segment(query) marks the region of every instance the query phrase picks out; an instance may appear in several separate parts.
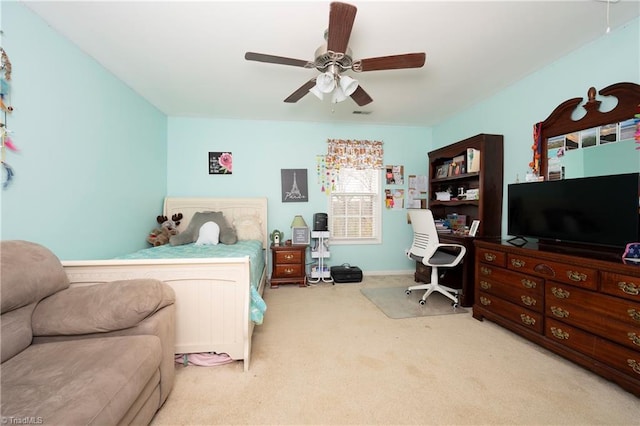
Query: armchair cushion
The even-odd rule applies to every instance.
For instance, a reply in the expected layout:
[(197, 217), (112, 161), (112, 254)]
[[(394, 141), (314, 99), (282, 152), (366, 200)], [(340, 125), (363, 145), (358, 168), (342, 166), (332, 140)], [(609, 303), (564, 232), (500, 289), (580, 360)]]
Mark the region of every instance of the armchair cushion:
[(134, 279), (81, 287), (71, 287), (44, 299), (36, 306), (32, 318), (33, 336), (75, 335), (108, 332), (133, 327), (162, 308), (175, 302), (175, 294), (170, 287), (155, 279)]

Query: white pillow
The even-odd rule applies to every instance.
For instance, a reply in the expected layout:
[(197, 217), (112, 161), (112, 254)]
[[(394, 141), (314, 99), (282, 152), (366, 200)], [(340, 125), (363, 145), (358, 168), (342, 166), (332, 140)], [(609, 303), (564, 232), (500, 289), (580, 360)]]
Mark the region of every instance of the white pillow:
[(254, 215), (243, 215), (234, 219), (233, 224), (236, 230), (238, 240), (257, 240), (261, 241), (263, 238), (262, 231), (261, 222), (258, 216)]
[(219, 241), (220, 228), (218, 224), (212, 221), (204, 223), (201, 227), (199, 231), (199, 236), (194, 245), (218, 245)]

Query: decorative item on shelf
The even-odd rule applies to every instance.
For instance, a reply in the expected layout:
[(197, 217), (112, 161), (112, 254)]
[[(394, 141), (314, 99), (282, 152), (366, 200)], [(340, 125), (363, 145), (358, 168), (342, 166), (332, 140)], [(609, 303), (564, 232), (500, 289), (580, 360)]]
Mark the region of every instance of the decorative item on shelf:
[(476, 173), (480, 171), (480, 150), (473, 148), (467, 148), (467, 157), (466, 159), (467, 173)]
[(478, 230), (480, 223), (480, 221), (478, 220), (473, 220), (472, 224), (469, 230), (469, 236), (474, 237), (475, 237), (476, 234)]
[(478, 200), (479, 198), (479, 189), (468, 189), (466, 192), (466, 197), (464, 197), (468, 200)]
[(275, 246), (279, 246), (280, 244), (283, 240), (283, 236), (284, 236), (282, 232), (276, 229), (276, 230), (273, 231), (270, 236), (271, 241)]
[(310, 236), (309, 229), (306, 223), (301, 215), (296, 215), (291, 225), (292, 231), (292, 243), (295, 245), (308, 245), (310, 242)]
[(439, 201), (450, 201), (451, 197), (451, 194), (447, 191), (439, 191), (441, 192), (436, 192), (436, 200)]

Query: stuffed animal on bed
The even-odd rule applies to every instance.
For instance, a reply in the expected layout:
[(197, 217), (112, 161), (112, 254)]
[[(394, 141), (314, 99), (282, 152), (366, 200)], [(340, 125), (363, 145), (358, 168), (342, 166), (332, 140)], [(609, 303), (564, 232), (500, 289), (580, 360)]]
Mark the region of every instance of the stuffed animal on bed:
[(160, 227), (152, 230), (147, 238), (147, 242), (153, 246), (160, 246), (168, 243), (171, 236), (179, 234), (178, 233), (177, 227), (183, 217), (182, 213), (178, 213), (173, 215), (171, 219), (169, 219), (165, 216), (157, 216), (157, 221)]

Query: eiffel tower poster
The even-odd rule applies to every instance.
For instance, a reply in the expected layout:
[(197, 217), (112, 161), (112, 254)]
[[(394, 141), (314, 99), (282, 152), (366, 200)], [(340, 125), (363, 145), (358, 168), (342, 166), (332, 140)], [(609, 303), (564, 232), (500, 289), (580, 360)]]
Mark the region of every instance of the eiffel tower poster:
[(282, 202), (308, 202), (308, 192), (307, 173), (307, 169), (281, 169), (281, 180)]

